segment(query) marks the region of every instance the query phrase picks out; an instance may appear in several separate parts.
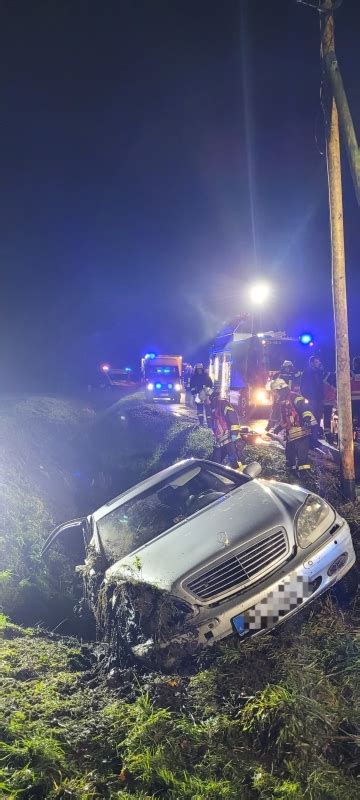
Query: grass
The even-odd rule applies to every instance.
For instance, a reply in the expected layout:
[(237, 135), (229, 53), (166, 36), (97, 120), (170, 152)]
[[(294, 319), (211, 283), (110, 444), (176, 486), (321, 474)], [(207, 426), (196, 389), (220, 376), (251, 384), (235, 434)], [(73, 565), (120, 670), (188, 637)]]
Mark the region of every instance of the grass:
[[(44, 533), (68, 511), (75, 515), (119, 490), (179, 458), (191, 455), (210, 456), (210, 433), (132, 398), (117, 403), (111, 414), (88, 415), (75, 405), (45, 397), (42, 401), (24, 401), (0, 415), (0, 423), (6, 439), (6, 456), (0, 461), (2, 498), (6, 504), (2, 535), (6, 551), (0, 571), (0, 798), (28, 800), (131, 800), (229, 800), (301, 800), (354, 800), (359, 797), (360, 755), (360, 600), (344, 612), (328, 595), (272, 635), (244, 643), (234, 637), (200, 657), (196, 674), (137, 674), (131, 669), (102, 669), (107, 660), (106, 647), (82, 643), (79, 638), (64, 638), (16, 623), (42, 620), (45, 606), (53, 604), (51, 615), (64, 592), (71, 601), (74, 590), (61, 553), (45, 569), (39, 557)], [(353, 533), (360, 525), (360, 507), (342, 504), (337, 472), (315, 463), (312, 475), (313, 485), (347, 514)], [(262, 460), (264, 474), (288, 481), (282, 453), (264, 448), (247, 448), (246, 460)], [(75, 473), (86, 466), (112, 474), (113, 485), (79, 487)]]
[(76, 598), (73, 571), (61, 553), (49, 557), (46, 566), (40, 556), (45, 535), (59, 522), (86, 514), (108, 499), (152, 472), (188, 455), (208, 455), (211, 451), (211, 437), (208, 431), (200, 431), (191, 423), (178, 421), (163, 409), (148, 405), (136, 398), (125, 398), (114, 404), (110, 412), (90, 413), (92, 409), (59, 398), (37, 397), (0, 404), (0, 433), (2, 444), (0, 459), (0, 503), (3, 510), (0, 525), (0, 607), (16, 621), (26, 624), (37, 622), (49, 627), (55, 627), (64, 620), (61, 631), (68, 632), (79, 630), (72, 611)]
[[(151, 675), (141, 677), (120, 672), (115, 681), (110, 676), (96, 679), (93, 667), (81, 667), (81, 648), (76, 640), (55, 640), (12, 625), (2, 619), (0, 699), (2, 711), (0, 722), (0, 784), (4, 797), (48, 798), (55, 800), (70, 798), (147, 798), (215, 800), (240, 797), (249, 800), (268, 798), (308, 798), (314, 800), (357, 798), (360, 767), (360, 687), (359, 682), (360, 642), (357, 611), (344, 615), (328, 602), (313, 611), (295, 634), (285, 627), (280, 635), (237, 647), (235, 641), (218, 648), (211, 666), (191, 677)], [(122, 698), (125, 681), (129, 679), (135, 692), (135, 701)], [(95, 654), (89, 645), (85, 654), (90, 663)]]

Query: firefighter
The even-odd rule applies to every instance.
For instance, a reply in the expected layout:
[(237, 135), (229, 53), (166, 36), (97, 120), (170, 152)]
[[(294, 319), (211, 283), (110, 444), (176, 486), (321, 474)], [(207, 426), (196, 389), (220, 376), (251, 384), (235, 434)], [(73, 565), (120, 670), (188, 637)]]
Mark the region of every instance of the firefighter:
[(189, 364), (184, 364), (183, 377), (183, 383), (185, 390), (185, 394), (186, 404), (191, 406), (192, 402), (192, 397), (190, 387), (191, 379), (193, 372), (193, 367)]
[(356, 356), (354, 358), (353, 356), (352, 369), (352, 374), (358, 381), (360, 378), (360, 357)]
[(272, 431), (280, 425), (281, 417), (281, 410), (280, 401), (278, 395), (275, 390), (276, 382), (280, 378), (275, 378), (277, 379), (269, 381), (266, 388), (272, 392), (272, 402), (269, 419), (265, 429), (266, 433)]
[(215, 439), (215, 447), (213, 457), (217, 463), (222, 463), (227, 458), (232, 469), (242, 469), (242, 455), (245, 444), (241, 436), (239, 419), (236, 411), (229, 401), (221, 398), (219, 385), (216, 383), (210, 398), (211, 418), (211, 426)]
[(324, 370), (320, 360), (316, 355), (309, 358), (309, 365), (303, 372), (300, 385), (302, 395), (309, 400), (310, 406), (319, 426), (321, 427), (324, 414)]
[(306, 400), (303, 396), (296, 392), (291, 391), (289, 385), (282, 379), (277, 379), (273, 384), (273, 391), (280, 404), (281, 418), (278, 428), (284, 430), (286, 437), (286, 461), (288, 468), (303, 474), (310, 470), (309, 455), (309, 449), (312, 430), (312, 424), (317, 424)]
[[(280, 371), (274, 374), (272, 380), (268, 381), (266, 388), (272, 392), (272, 386), (275, 380), (282, 379), (288, 384), (291, 390), (294, 390), (299, 387), (301, 375), (301, 371), (296, 369), (292, 361), (288, 360), (284, 360)], [(279, 401), (273, 396), (272, 406), (268, 423), (265, 429), (268, 432), (274, 429), (274, 427), (280, 422), (280, 408)]]
[(292, 361), (288, 360), (284, 360), (281, 369), (278, 374), (273, 377), (283, 379), (289, 386), (291, 390), (295, 390), (299, 386), (300, 382), (301, 375), (301, 371), (296, 369)]
[(200, 425), (203, 426), (206, 424), (206, 412), (205, 405), (208, 399), (209, 392), (213, 387), (213, 383), (210, 377), (205, 371), (204, 366), (201, 362), (196, 365), (190, 381), (190, 390), (195, 402)]

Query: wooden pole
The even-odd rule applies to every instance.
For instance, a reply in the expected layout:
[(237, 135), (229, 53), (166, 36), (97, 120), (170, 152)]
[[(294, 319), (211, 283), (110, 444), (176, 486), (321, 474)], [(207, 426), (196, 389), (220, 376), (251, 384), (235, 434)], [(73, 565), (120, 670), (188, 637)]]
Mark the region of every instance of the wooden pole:
[[(338, 113), (334, 97), (328, 81), (326, 81), (329, 95), (326, 146), (328, 177), (332, 258), (332, 282), (335, 334), (339, 443), (343, 490), (348, 499), (354, 501), (356, 497), (355, 486), (354, 453), (350, 373), (350, 365), (345, 260), (341, 164)], [(331, 12), (333, 7), (332, 0), (324, 0), (323, 9), (329, 12), (321, 15), (321, 50), (324, 75), (326, 79), (326, 69), (324, 60), (334, 49), (334, 20)]]

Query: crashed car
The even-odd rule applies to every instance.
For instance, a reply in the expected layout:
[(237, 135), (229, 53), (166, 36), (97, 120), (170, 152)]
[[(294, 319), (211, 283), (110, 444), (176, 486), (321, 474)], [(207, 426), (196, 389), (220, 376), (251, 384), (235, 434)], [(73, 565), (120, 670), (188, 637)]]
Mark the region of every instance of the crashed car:
[(207, 460), (190, 459), (174, 465), (140, 483), (104, 505), (85, 519), (74, 520), (55, 529), (44, 546), (44, 552), (60, 537), (78, 532), (84, 538), (85, 558), (82, 570), (90, 570), (94, 552), (103, 564), (102, 586), (117, 586), (130, 581), (132, 587), (141, 584), (154, 587), (169, 597), (183, 610), (182, 626), (193, 632), (199, 645), (211, 644), (235, 633), (243, 639), (269, 630), (288, 619), (316, 597), (343, 578), (355, 563), (355, 554), (348, 524), (327, 501), (299, 486), (259, 479), (260, 464), (252, 463), (241, 473)]

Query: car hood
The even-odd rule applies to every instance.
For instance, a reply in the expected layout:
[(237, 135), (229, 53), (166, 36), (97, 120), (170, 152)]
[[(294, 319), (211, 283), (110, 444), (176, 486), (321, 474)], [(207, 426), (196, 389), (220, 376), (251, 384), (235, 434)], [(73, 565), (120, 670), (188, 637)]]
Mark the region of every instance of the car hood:
[(249, 542), (261, 533), (280, 526), (287, 530), (290, 549), (294, 547), (293, 521), (295, 513), (306, 498), (307, 491), (282, 484), (253, 480), (234, 491), (197, 513), (189, 519), (115, 563), (106, 572), (106, 581), (130, 579), (151, 583), (165, 590), (176, 593), (184, 577), (244, 544)]

